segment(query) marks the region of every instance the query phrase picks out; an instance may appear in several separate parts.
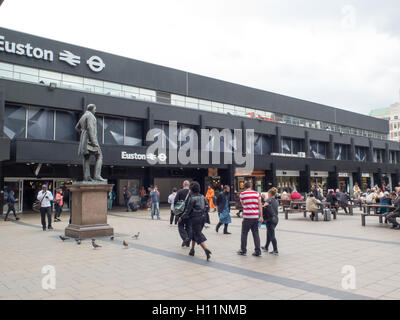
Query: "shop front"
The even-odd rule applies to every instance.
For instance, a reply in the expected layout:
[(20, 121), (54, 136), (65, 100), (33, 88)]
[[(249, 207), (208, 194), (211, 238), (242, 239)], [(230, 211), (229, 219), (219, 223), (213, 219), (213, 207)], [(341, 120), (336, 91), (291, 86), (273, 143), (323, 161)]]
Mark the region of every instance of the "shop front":
[[(50, 179), (42, 178), (44, 179), (21, 178), (5, 178), (4, 187), (4, 201), (3, 212), (7, 212), (7, 199), (10, 191), (14, 191), (15, 198), (18, 200), (15, 206), (17, 213), (28, 212), (33, 211), (33, 204), (37, 197), (38, 192), (42, 189), (42, 185), (44, 184), (48, 186), (48, 190), (54, 195), (57, 189), (65, 189), (65, 185), (72, 183), (72, 179)], [(67, 197), (64, 202), (66, 203), (66, 208), (69, 207), (69, 198)]]
[(285, 191), (289, 193), (291, 193), (295, 188), (298, 192), (299, 190), (300, 176), (300, 171), (282, 170), (277, 170), (276, 172), (278, 193), (281, 193)]
[(338, 187), (341, 192), (346, 192), (352, 194), (353, 192), (353, 177), (351, 173), (345, 172), (340, 172), (338, 175)]
[(373, 175), (369, 173), (362, 173), (361, 178), (361, 185), (360, 187), (363, 192), (364, 192), (368, 191), (366, 190), (372, 188), (374, 184), (373, 177)]
[(328, 187), (328, 182), (329, 172), (321, 171), (311, 171), (310, 173), (311, 181), (311, 185), (316, 185), (321, 186), (324, 191), (325, 195), (327, 193)]
[(392, 178), (391, 174), (383, 174), (382, 177), (382, 187), (383, 189), (384, 187), (385, 191), (389, 188), (391, 188), (393, 184), (392, 183)]
[(235, 169), (234, 173), (235, 181), (235, 193), (237, 194), (242, 192), (245, 191), (244, 184), (247, 182), (251, 182), (254, 190), (260, 193), (263, 192), (267, 191), (265, 186), (265, 180), (266, 174), (264, 170), (249, 170), (241, 169), (237, 168), (239, 169)]

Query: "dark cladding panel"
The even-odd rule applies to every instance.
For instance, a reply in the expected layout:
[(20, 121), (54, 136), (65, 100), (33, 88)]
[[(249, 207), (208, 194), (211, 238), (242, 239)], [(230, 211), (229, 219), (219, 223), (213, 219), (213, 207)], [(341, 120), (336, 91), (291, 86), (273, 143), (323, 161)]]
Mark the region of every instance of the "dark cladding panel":
[(0, 161), (9, 160), (10, 158), (10, 140), (6, 137), (0, 137)]

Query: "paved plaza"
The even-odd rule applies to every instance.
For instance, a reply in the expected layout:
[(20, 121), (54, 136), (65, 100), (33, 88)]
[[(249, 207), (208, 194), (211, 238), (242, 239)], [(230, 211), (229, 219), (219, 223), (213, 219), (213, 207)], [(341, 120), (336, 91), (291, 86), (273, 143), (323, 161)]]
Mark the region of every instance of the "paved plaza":
[[(62, 222), (54, 224), (55, 230), (42, 232), (39, 214), (23, 214), (20, 221), (0, 222), (1, 263), (0, 268), (0, 299), (7, 299), (191, 299), (400, 299), (400, 232), (392, 230), (386, 225), (380, 225), (377, 218), (367, 218), (367, 227), (361, 227), (360, 211), (356, 211), (354, 216), (339, 215), (337, 221), (325, 222), (312, 222), (303, 218), (302, 214), (291, 215), (287, 221), (280, 213), (280, 222), (277, 229), (280, 257), (265, 254), (260, 258), (250, 256), (254, 247), (250, 233), (248, 245), (248, 257), (239, 256), (235, 253), (239, 249), (241, 220), (233, 215), (230, 230), (233, 235), (216, 234), (217, 213), (211, 213), (212, 227), (203, 231), (208, 239), (207, 243), (213, 254), (210, 262), (206, 261), (204, 252), (197, 246), (195, 257), (188, 257), (188, 248), (181, 248), (181, 241), (176, 226), (169, 226), (169, 212), (166, 207), (162, 212), (162, 221), (151, 220), (148, 210), (131, 213), (115, 210), (109, 213), (109, 223), (115, 229), (115, 241), (100, 237), (96, 242), (103, 247), (96, 250), (92, 248), (90, 240), (84, 240), (80, 246), (73, 239), (62, 242), (59, 238), (67, 225), (68, 213), (63, 213)], [(54, 266), (56, 273), (56, 290), (42, 290), (42, 268), (47, 265)], [(356, 273), (356, 290), (346, 290), (342, 288), (342, 279), (347, 275), (341, 272), (344, 266), (354, 266)], [(263, 226), (261, 233), (262, 244), (265, 243), (266, 232)], [(137, 232), (141, 233), (138, 241), (131, 238)], [(123, 249), (123, 239), (129, 243), (128, 249)]]

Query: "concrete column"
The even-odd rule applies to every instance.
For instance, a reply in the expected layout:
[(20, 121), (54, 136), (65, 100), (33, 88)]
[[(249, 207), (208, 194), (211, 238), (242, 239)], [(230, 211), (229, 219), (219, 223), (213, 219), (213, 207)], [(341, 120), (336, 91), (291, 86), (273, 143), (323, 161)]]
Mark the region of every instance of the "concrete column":
[(367, 161), (370, 162), (374, 162), (374, 151), (373, 142), (370, 138), (369, 141), (369, 149), (367, 153)]
[(273, 145), (273, 152), (276, 153), (282, 153), (282, 145), (281, 138), (282, 140), (281, 130), (282, 132), (281, 127), (276, 127), (276, 135), (274, 136)]
[(306, 156), (308, 159), (310, 156), (310, 144), (309, 131), (306, 130), (305, 133), (305, 141), (304, 145)]
[(335, 155), (334, 142), (334, 138), (332, 134), (330, 134), (329, 137), (328, 149), (327, 156), (328, 159), (333, 159), (334, 161)]
[(349, 160), (351, 161), (355, 161), (355, 147), (354, 138), (351, 138), (351, 141), (349, 153)]
[(146, 139), (147, 132), (154, 128), (154, 116), (150, 107), (148, 107), (147, 110), (147, 118), (145, 123), (143, 137), (144, 141), (143, 145), (146, 146), (150, 146), (151, 144), (151, 142), (147, 142)]
[(390, 151), (389, 148), (389, 144), (387, 143), (386, 142), (385, 147), (384, 157), (383, 159), (384, 163), (389, 163), (389, 155)]

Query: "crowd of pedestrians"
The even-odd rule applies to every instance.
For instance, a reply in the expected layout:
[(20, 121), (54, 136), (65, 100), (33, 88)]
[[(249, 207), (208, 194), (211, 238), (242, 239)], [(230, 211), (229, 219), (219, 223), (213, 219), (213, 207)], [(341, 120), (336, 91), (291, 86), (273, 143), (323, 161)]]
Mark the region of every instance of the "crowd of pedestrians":
[[(391, 191), (389, 187), (380, 188), (376, 186), (363, 192), (356, 183), (353, 189), (353, 198), (350, 197), (349, 193), (331, 189), (324, 194), (322, 186), (312, 185), (310, 192), (303, 197), (295, 188), (290, 192), (284, 191), (279, 196), (277, 188), (271, 188), (267, 194), (261, 194), (253, 189), (251, 182), (245, 182), (243, 191), (239, 197), (243, 215), (241, 230), (240, 250), (236, 253), (243, 256), (247, 254), (248, 233), (251, 232), (254, 243), (254, 251), (252, 255), (256, 257), (261, 256), (263, 250), (273, 255), (279, 255), (277, 239), (275, 230), (279, 222), (278, 211), (279, 203), (277, 199), (286, 200), (305, 200), (306, 210), (311, 213), (310, 217), (313, 221), (316, 214), (320, 210), (322, 201), (330, 203), (331, 208), (343, 208), (347, 214), (350, 199), (360, 201), (366, 204), (379, 204), (392, 207), (380, 208), (378, 212), (385, 215), (388, 222), (393, 224), (393, 229), (400, 230), (400, 224), (396, 221), (400, 216), (400, 185)], [(170, 226), (177, 225), (179, 234), (182, 240), (182, 247), (190, 248), (189, 256), (194, 256), (196, 244), (202, 248), (208, 261), (211, 257), (211, 252), (206, 245), (207, 240), (202, 231), (210, 225), (210, 212), (218, 211), (218, 222), (215, 229), (217, 233), (223, 226), (223, 235), (230, 235), (228, 228), (232, 221), (231, 216), (231, 190), (229, 185), (221, 186), (221, 190), (217, 194), (212, 186), (208, 186), (206, 192), (202, 195), (199, 183), (195, 182), (184, 181), (180, 190), (173, 188), (168, 200), (170, 207)], [(52, 205), (55, 209), (54, 222), (59, 222), (65, 200), (63, 188), (57, 189), (54, 196), (45, 183), (36, 197), (40, 205), (41, 222), (43, 231), (52, 230)], [(153, 221), (155, 217), (160, 221), (160, 193), (157, 186), (152, 186), (146, 190), (143, 186), (139, 192), (139, 208), (149, 208)], [(6, 222), (11, 211), (19, 221), (15, 208), (16, 199), (14, 192), (10, 191), (7, 196), (6, 203), (8, 207), (5, 218)], [(133, 196), (126, 185), (123, 189), (124, 203), (128, 212), (132, 208)], [(260, 234), (260, 227), (263, 223), (267, 227), (266, 244), (261, 247)], [(108, 193), (108, 209), (111, 209), (116, 196), (115, 191), (113, 190)], [(272, 251), (268, 250), (272, 244)]]

